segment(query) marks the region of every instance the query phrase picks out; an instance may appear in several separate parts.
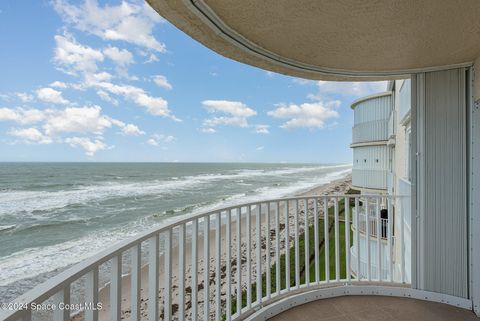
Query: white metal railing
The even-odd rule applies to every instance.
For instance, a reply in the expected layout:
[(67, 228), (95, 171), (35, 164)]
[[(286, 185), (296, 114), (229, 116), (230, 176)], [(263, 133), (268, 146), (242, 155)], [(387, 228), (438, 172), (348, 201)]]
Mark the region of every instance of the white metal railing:
[[(352, 227), (354, 230), (358, 229), (362, 234), (366, 235), (367, 230), (369, 231), (370, 237), (376, 238), (379, 230), (380, 232), (380, 238), (383, 240), (387, 240), (388, 219), (380, 218), (380, 223), (381, 224), (377, 225), (377, 218), (374, 216), (369, 216), (368, 223), (369, 227), (367, 229), (367, 215), (360, 212), (358, 216), (359, 221), (357, 221), (357, 216), (355, 215), (353, 216)], [(380, 229), (376, 228), (380, 225)]]
[(355, 124), (352, 129), (352, 142), (353, 144), (357, 143), (388, 140), (388, 119), (381, 119), (379, 120), (374, 120)]
[[(223, 208), (177, 220), (146, 232), (134, 238), (115, 245), (57, 275), (15, 300), (16, 308), (0, 315), (0, 320), (32, 320), (36, 313), (34, 307), (39, 304), (68, 305), (77, 301), (86, 302), (90, 305), (67, 310), (55, 309), (43, 318), (67, 321), (74, 313), (88, 321), (130, 319), (134, 321), (147, 318), (151, 320), (234, 320), (242, 318), (278, 299), (304, 289), (310, 289), (328, 284), (352, 284), (363, 281), (395, 282), (392, 276), (392, 227), (391, 208), (394, 196), (336, 195), (297, 197), (262, 201)], [(350, 248), (354, 237), (359, 240), (360, 230), (351, 231), (352, 212), (354, 221), (359, 222), (359, 202), (360, 196), (368, 208), (368, 202), (380, 202), (389, 208), (386, 229), (387, 247), (387, 261), (381, 259), (380, 243), (384, 234), (379, 205), (375, 209), (376, 226), (382, 226), (382, 233), (376, 233), (375, 243), (378, 250), (374, 263), (368, 245), (365, 254), (356, 252), (357, 266), (360, 266), (360, 257), (365, 257), (366, 273), (352, 277)], [(108, 274), (109, 281), (105, 288), (99, 281), (99, 274)], [(378, 267), (389, 272), (376, 277), (373, 271)], [(370, 233), (371, 225), (365, 224), (366, 234)], [(103, 309), (95, 310), (99, 303), (103, 304)], [(123, 274), (129, 270), (128, 278)], [(397, 258), (396, 264), (403, 264)]]

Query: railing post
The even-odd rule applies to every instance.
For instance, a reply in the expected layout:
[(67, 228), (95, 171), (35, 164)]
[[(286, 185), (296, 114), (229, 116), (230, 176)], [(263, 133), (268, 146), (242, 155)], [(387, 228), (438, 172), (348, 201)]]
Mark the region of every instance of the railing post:
[(54, 310), (53, 317), (53, 321), (69, 321), (70, 319), (70, 310), (65, 308), (64, 309), (60, 309), (58, 308), (60, 304), (70, 305), (70, 284), (66, 284), (64, 288), (56, 293), (53, 298), (54, 302), (54, 304), (57, 308)]
[(192, 279), (191, 277), (192, 282), (191, 286), (192, 290), (191, 299), (192, 308), (191, 311), (191, 315), (192, 321), (197, 321), (198, 301), (198, 280), (197, 282), (198, 276), (197, 268), (198, 262), (198, 247), (197, 243), (198, 233), (198, 220), (199, 219), (195, 218), (192, 223), (191, 252), (191, 256), (192, 264), (191, 262), (192, 273)]
[[(98, 267), (94, 267), (86, 276), (86, 302), (92, 305), (92, 309), (85, 309), (85, 321), (98, 321), (98, 312), (97, 308), (98, 300)], [(132, 321), (137, 321), (133, 319), (133, 308), (132, 311)], [(134, 289), (132, 286), (132, 291)], [(134, 302), (132, 302), (133, 307)], [(132, 275), (133, 278), (133, 272)]]
[(204, 231), (203, 235), (204, 239), (203, 241), (204, 251), (204, 320), (210, 320), (210, 307), (209, 303), (210, 297), (210, 289), (209, 291), (210, 285), (210, 256), (209, 252), (210, 246), (209, 242), (210, 234), (210, 215), (205, 215), (203, 225)]
[(309, 259), (310, 261), (309, 246), (309, 229), (308, 208), (308, 199), (304, 199), (304, 238), (305, 244), (304, 248), (305, 260), (305, 283), (307, 287), (309, 286), (310, 282), (310, 276), (309, 272), (310, 268)]
[(261, 266), (262, 268), (261, 259), (261, 207), (261, 203), (256, 204), (256, 301), (261, 304), (262, 300), (262, 275)]
[(138, 243), (131, 248), (131, 310), (131, 321), (140, 321), (141, 309), (140, 307), (141, 293), (141, 245), (142, 244)]
[(314, 245), (315, 251), (314, 249), (315, 257), (315, 283), (318, 285), (320, 281), (319, 250), (319, 225), (318, 208), (317, 204), (318, 200), (317, 198), (314, 198), (313, 203), (314, 209), (313, 207), (314, 215)]
[(216, 295), (215, 293), (216, 302), (215, 320), (219, 321), (221, 317), (221, 212), (216, 213), (215, 223), (216, 227), (215, 228), (215, 257), (216, 255), (215, 261), (216, 265), (215, 276), (215, 289)]
[(330, 281), (330, 273), (329, 252), (329, 228), (328, 215), (329, 217), (328, 210), (328, 199), (325, 195), (323, 198), (324, 204), (324, 243), (325, 265), (325, 279), (328, 284)]
[(237, 224), (236, 226), (237, 228), (236, 232), (237, 236), (236, 245), (237, 249), (236, 262), (237, 266), (236, 273), (236, 300), (237, 300), (236, 304), (237, 316), (241, 315), (242, 303), (242, 262), (241, 245), (242, 241), (241, 230), (242, 221), (241, 214), (241, 206), (237, 210), (237, 218), (236, 216)]
[(371, 240), (370, 231), (370, 225), (369, 204), (369, 197), (365, 197), (365, 206), (366, 226), (366, 242), (367, 262), (367, 280), (371, 282), (371, 262), (370, 243), (370, 238)]
[(226, 242), (225, 251), (226, 249), (226, 314), (226, 320), (229, 321), (231, 320), (231, 300), (232, 302), (231, 293), (231, 214), (232, 210), (231, 209), (226, 212), (226, 227), (225, 225), (226, 232), (225, 236)]
[[(158, 240), (159, 236), (156, 234), (149, 239), (149, 252), (148, 275), (148, 283), (149, 295), (148, 316), (150, 321), (158, 320), (158, 306), (157, 302), (158, 294), (158, 265), (159, 247)], [(166, 259), (168, 249), (166, 247), (164, 250), (164, 259)], [(164, 271), (165, 275), (167, 274), (167, 271)]]
[(285, 259), (286, 257), (285, 261), (286, 269), (285, 267), (286, 274), (285, 272), (286, 284), (286, 290), (290, 292), (290, 242), (289, 237), (290, 239), (289, 209), (289, 203), (287, 199), (285, 202)]
[(251, 206), (249, 205), (247, 206), (246, 229), (247, 229), (246, 233), (246, 240), (247, 246), (246, 250), (247, 268), (246, 278), (247, 294), (247, 308), (250, 309), (252, 301), (251, 292), (251, 238)]
[(279, 236), (280, 230), (280, 222), (279, 207), (279, 203), (277, 200), (275, 203), (275, 248), (276, 270), (276, 291), (277, 295), (279, 295), (281, 290), (281, 284), (280, 263), (280, 234)]
[(357, 224), (356, 227), (356, 248), (357, 254), (356, 252), (357, 258), (357, 281), (359, 281), (362, 279), (361, 274), (361, 270), (360, 249), (360, 230), (359, 232), (360, 224), (359, 203), (359, 198), (357, 195), (355, 198), (355, 215)]
[(295, 199), (294, 216), (294, 226), (295, 232), (294, 230), (295, 244), (295, 287), (299, 289), (300, 283), (300, 271), (299, 240), (299, 234), (298, 209), (299, 211), (298, 205), (298, 201), (299, 200)]
[(381, 261), (381, 246), (380, 242), (381, 236), (380, 212), (380, 199), (378, 196), (376, 199), (376, 226), (377, 246), (377, 272), (378, 280), (382, 281), (382, 274), (381, 276), (382, 271), (381, 266), (382, 268)]
[[(164, 320), (168, 321), (172, 320), (172, 277), (171, 279), (172, 271), (172, 230), (170, 227), (165, 234), (164, 259), (164, 280), (165, 284), (164, 295)], [(156, 306), (154, 310), (157, 310), (157, 321), (158, 319), (158, 309)], [(151, 302), (156, 302), (156, 297), (159, 297), (156, 293), (155, 300)], [(158, 287), (158, 285), (155, 286)], [(157, 304), (154, 305), (157, 306)]]
[(401, 211), (400, 212), (400, 219), (401, 239), (401, 279), (402, 283), (405, 283), (405, 230), (404, 214), (403, 210)]
[(346, 275), (347, 281), (350, 285), (351, 280), (351, 276), (350, 257), (350, 217), (349, 219), (350, 211), (350, 198), (346, 196), (344, 202), (345, 206), (344, 205), (345, 213), (345, 247), (346, 263), (345, 261), (346, 267)]
[(339, 210), (338, 197), (334, 197), (334, 212), (335, 218), (334, 216), (335, 232), (335, 270), (336, 282), (340, 282), (340, 242), (339, 238), (340, 234), (339, 229)]
[(265, 218), (266, 223), (266, 248), (265, 252), (266, 252), (265, 256), (266, 280), (266, 299), (269, 300), (271, 295), (271, 275), (270, 254), (270, 210), (271, 210), (270, 206), (270, 202), (267, 202), (267, 210)]
[[(178, 287), (179, 293), (179, 307), (183, 307), (185, 306), (185, 231), (186, 227), (184, 223), (179, 226), (179, 231), (178, 238), (179, 236), (178, 251)], [(178, 321), (184, 321), (185, 317), (185, 309), (179, 308), (178, 311)]]
[(111, 320), (113, 321), (117, 321), (121, 319), (121, 287), (122, 265), (122, 254), (113, 257), (111, 262), (112, 262), (110, 290)]
[(393, 219), (392, 210), (392, 201), (389, 196), (388, 198), (387, 196), (387, 204), (388, 202), (387, 209), (388, 207), (387, 214), (387, 232), (388, 254), (387, 258), (389, 263), (388, 262), (388, 267), (390, 282), (393, 282), (394, 278), (393, 279), (393, 274), (394, 270), (393, 270), (392, 241), (392, 217)]

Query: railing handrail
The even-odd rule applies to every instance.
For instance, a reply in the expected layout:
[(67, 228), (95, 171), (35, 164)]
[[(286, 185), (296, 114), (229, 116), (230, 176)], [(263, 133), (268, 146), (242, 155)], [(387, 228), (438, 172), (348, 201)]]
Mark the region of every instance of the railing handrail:
[[(296, 196), (254, 201), (223, 207), (216, 208), (203, 212), (191, 215), (187, 217), (182, 216), (161, 224), (146, 231), (113, 245), (102, 251), (88, 258), (77, 263), (41, 284), (37, 286), (15, 299), (15, 303), (24, 304), (29, 304), (33, 302), (42, 302), (50, 298), (63, 288), (66, 283), (72, 283), (107, 261), (141, 243), (163, 232), (169, 231), (176, 227), (192, 222), (207, 218), (213, 214), (223, 213), (235, 209), (240, 209), (262, 204), (286, 202), (295, 200), (332, 199), (344, 199), (375, 198), (394, 199), (404, 196), (398, 195), (358, 194), (327, 194)], [(9, 319), (21, 314), (23, 310), (11, 310), (0, 313), (0, 320)]]

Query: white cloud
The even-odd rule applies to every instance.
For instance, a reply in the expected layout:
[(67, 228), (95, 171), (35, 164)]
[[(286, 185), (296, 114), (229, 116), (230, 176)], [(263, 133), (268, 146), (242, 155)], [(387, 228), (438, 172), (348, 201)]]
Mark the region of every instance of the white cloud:
[(315, 84), (316, 82), (317, 81), (311, 80), (300, 78), (293, 78), (292, 82), (299, 85), (306, 85)]
[(202, 102), (203, 107), (210, 113), (220, 113), (227, 114), (227, 116), (215, 116), (211, 118), (204, 120), (204, 126), (209, 127), (214, 127), (220, 125), (227, 125), (243, 127), (248, 127), (248, 118), (257, 114), (257, 112), (241, 102), (236, 101), (216, 100), (206, 100)]
[(259, 146), (255, 149), (258, 151), (263, 151), (264, 150), (264, 146)]
[(55, 81), (53, 82), (48, 86), (56, 88), (60, 88), (64, 89), (68, 87), (66, 83), (59, 81)]
[(322, 102), (304, 103), (300, 105), (292, 104), (288, 105), (282, 104), (277, 107), (277, 109), (268, 112), (269, 115), (275, 118), (284, 119), (288, 120), (279, 127), (290, 129), (293, 128), (299, 128), (303, 127), (308, 128), (324, 128), (326, 121), (332, 118), (338, 118), (339, 114), (335, 109), (340, 105), (340, 101), (331, 101), (326, 103)]
[(118, 106), (119, 103), (118, 100), (117, 100), (113, 98), (106, 92), (102, 90), (99, 90), (96, 92), (99, 97), (103, 100), (111, 103), (116, 106)]
[(121, 95), (124, 99), (132, 101), (136, 104), (140, 106), (145, 108), (148, 113), (152, 115), (157, 116), (169, 117), (176, 121), (180, 121), (179, 119), (172, 115), (170, 110), (168, 107), (168, 102), (160, 97), (156, 97), (148, 95), (142, 88), (137, 87), (129, 85), (117, 85), (109, 82), (103, 81), (90, 81), (85, 84), (88, 87), (95, 87), (97, 88), (115, 95)]
[(32, 128), (15, 129), (11, 129), (7, 134), (13, 137), (21, 139), (23, 142), (27, 143), (50, 144), (53, 142), (52, 138), (41, 133), (38, 129), (31, 127)]
[(77, 72), (90, 73), (96, 72), (98, 68), (97, 63), (104, 60), (104, 56), (101, 51), (92, 48), (78, 43), (71, 35), (67, 34), (63, 35), (55, 35), (56, 47), (54, 53), (54, 61), (61, 70), (71, 75), (77, 74)]
[(101, 134), (106, 128), (110, 128), (112, 124), (111, 118), (101, 114), (101, 107), (97, 106), (90, 107), (68, 107), (63, 110), (50, 111), (51, 115), (50, 114), (43, 126), (47, 135), (56, 135), (60, 133), (69, 133), (73, 132), (80, 133), (88, 133)]
[(126, 124), (123, 126), (121, 126), (122, 131), (125, 135), (134, 136), (144, 135), (145, 133), (145, 132), (139, 129), (139, 127), (133, 124)]
[(213, 128), (209, 127), (207, 128), (203, 128), (200, 130), (204, 133), (212, 134), (216, 133), (216, 130)]
[(94, 141), (86, 137), (70, 137), (72, 138), (67, 138), (66, 137), (65, 142), (69, 144), (70, 146), (75, 147), (79, 146), (85, 150), (85, 154), (88, 156), (94, 156), (94, 154), (98, 151), (104, 150), (112, 148), (99, 139), (95, 139)]
[(164, 21), (147, 3), (142, 1), (137, 4), (123, 1), (118, 5), (108, 5), (100, 6), (96, 0), (87, 0), (83, 4), (77, 5), (71, 4), (67, 1), (63, 0), (54, 0), (53, 4), (55, 9), (65, 21), (79, 30), (93, 34), (100, 37), (105, 40), (112, 40), (125, 41), (158, 52), (166, 52), (165, 45), (157, 40), (153, 35), (153, 29), (157, 23)]
[(387, 81), (371, 82), (347, 82), (325, 81), (317, 81), (318, 92), (314, 94), (310, 94), (308, 97), (314, 100), (321, 100), (325, 99), (329, 95), (338, 95), (352, 97), (361, 97), (380, 92), (387, 90)]
[(62, 97), (62, 92), (56, 90), (48, 87), (43, 88), (39, 89), (36, 92), (38, 99), (39, 99), (45, 102), (57, 104), (66, 104), (70, 102)]
[(30, 102), (32, 102), (34, 99), (33, 95), (23, 92), (19, 92), (15, 94), (21, 101), (25, 103)]
[(161, 75), (154, 75), (156, 76), (152, 76), (152, 78), (155, 84), (160, 87), (165, 89), (170, 90), (172, 89), (172, 85), (170, 84), (165, 76)]
[(121, 66), (125, 66), (134, 62), (133, 56), (131, 52), (125, 49), (120, 49), (116, 47), (109, 47), (105, 49), (104, 48), (103, 53), (104, 55), (113, 61), (117, 64)]
[(146, 142), (147, 142), (147, 144), (154, 146), (159, 146), (161, 145), (173, 143), (175, 141), (175, 137), (170, 135), (166, 135), (160, 134), (162, 135), (157, 134), (153, 134)]
[(269, 134), (269, 125), (262, 124), (258, 124), (256, 125), (255, 126), (255, 132), (259, 134)]
[(45, 117), (44, 112), (37, 109), (31, 109), (17, 108), (13, 109), (9, 108), (0, 108), (0, 121), (12, 121), (23, 125), (36, 123), (42, 121)]

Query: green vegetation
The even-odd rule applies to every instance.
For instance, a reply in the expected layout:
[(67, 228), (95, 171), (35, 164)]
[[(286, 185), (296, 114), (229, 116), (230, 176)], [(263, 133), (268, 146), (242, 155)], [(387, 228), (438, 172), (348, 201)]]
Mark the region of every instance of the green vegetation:
[[(305, 236), (303, 232), (299, 236), (299, 263), (301, 276), (300, 280), (300, 284), (305, 284), (305, 267), (308, 266), (309, 270), (309, 278), (310, 282), (315, 282), (315, 252), (314, 229), (314, 224), (311, 224), (308, 229), (309, 233), (308, 246), (310, 259), (305, 265)], [(339, 241), (340, 263), (340, 279), (346, 278), (346, 264), (345, 259), (346, 255), (345, 236), (345, 223), (343, 222), (345, 215), (345, 203), (343, 199), (338, 202), (339, 214)], [(336, 280), (335, 257), (335, 237), (334, 214), (334, 207), (328, 208), (329, 244), (328, 253), (330, 265), (330, 280)], [(318, 224), (320, 280), (325, 281), (325, 256), (324, 235), (324, 219), (320, 218)], [(293, 242), (290, 242), (289, 257), (290, 274), (289, 281), (291, 287), (295, 287), (295, 247)], [(286, 254), (280, 256), (280, 281), (281, 289), (285, 289), (287, 277), (286, 274)], [(276, 293), (276, 264), (271, 265), (271, 293)], [(251, 291), (252, 302), (256, 302), (256, 282), (252, 282)], [(266, 273), (262, 274), (262, 294), (265, 295), (267, 287), (266, 280)], [(245, 290), (242, 293), (242, 307), (247, 306), (247, 294)], [(232, 297), (232, 314), (236, 312), (236, 297)], [(352, 234), (350, 230), (350, 240), (352, 243)], [(354, 205), (351, 202), (350, 209)], [(303, 211), (299, 215), (303, 215)], [(289, 231), (293, 234), (293, 230)]]

